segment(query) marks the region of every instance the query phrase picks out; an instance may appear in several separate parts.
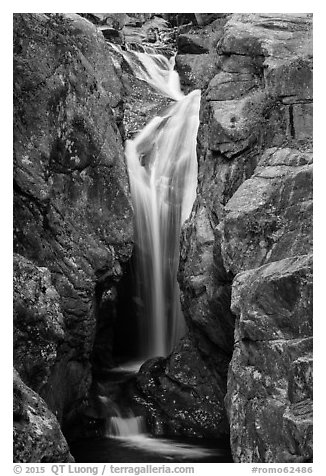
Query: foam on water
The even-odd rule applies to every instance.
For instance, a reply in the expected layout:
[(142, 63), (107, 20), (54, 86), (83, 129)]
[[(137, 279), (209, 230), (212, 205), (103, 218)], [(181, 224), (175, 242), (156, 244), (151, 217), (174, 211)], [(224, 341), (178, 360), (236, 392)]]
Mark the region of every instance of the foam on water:
[(198, 446), (185, 443), (181, 443), (164, 438), (154, 438), (144, 434), (138, 434), (140, 435), (118, 436), (114, 437), (119, 440), (123, 446), (130, 448), (140, 449), (143, 451), (147, 451), (168, 456), (175, 456), (198, 459), (213, 455), (218, 455), (218, 450)]

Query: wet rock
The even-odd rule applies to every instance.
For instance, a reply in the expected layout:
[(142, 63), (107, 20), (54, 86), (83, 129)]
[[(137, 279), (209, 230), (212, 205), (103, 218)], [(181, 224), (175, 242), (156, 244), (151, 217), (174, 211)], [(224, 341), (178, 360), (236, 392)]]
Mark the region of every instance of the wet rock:
[(185, 33), (181, 32), (182, 28), (178, 31), (177, 44), (178, 52), (176, 58), (176, 68), (180, 76), (181, 82), (185, 87), (186, 92), (195, 89), (205, 89), (211, 79), (215, 76), (218, 71), (218, 63), (219, 57), (216, 50), (216, 46), (223, 34), (223, 27), (226, 22), (226, 18), (220, 18), (207, 27), (201, 28), (190, 26)]
[(121, 33), (116, 29), (108, 26), (103, 26), (99, 28), (103, 35), (105, 39), (112, 43), (121, 44), (123, 43), (123, 37)]
[(159, 14), (148, 13), (150, 14), (128, 14), (128, 19), (122, 29), (122, 33), (126, 43), (138, 43), (147, 42), (151, 44), (154, 43), (167, 42), (171, 39), (174, 43), (174, 35), (170, 36), (171, 32), (170, 26), (167, 19), (164, 18)]
[(150, 43), (154, 43), (158, 40), (157, 35), (154, 29), (153, 28), (149, 28), (146, 33), (146, 41)]
[(47, 463), (58, 462), (60, 463), (75, 462), (69, 451), (67, 443), (62, 433), (58, 422), (54, 414), (49, 410), (44, 401), (39, 395), (28, 387), (21, 379), (17, 371), (14, 370), (14, 406), (13, 443), (13, 461), (21, 463)]
[(136, 384), (139, 394), (136, 401), (142, 407), (152, 431), (158, 435), (178, 435), (217, 438), (227, 435), (228, 426), (223, 405), (223, 395), (222, 382), (215, 368), (207, 368), (212, 364), (196, 349), (192, 337), (188, 336), (181, 340), (179, 345), (167, 360), (161, 359), (153, 359), (144, 364), (141, 368), (137, 378)]

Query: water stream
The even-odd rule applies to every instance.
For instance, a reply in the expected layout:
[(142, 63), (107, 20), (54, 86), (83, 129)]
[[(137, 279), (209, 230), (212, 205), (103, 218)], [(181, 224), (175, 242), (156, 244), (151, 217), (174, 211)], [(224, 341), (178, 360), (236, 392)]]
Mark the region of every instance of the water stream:
[[(137, 78), (146, 82), (159, 93), (174, 100), (170, 106), (158, 116), (153, 118), (133, 139), (126, 142), (125, 149), (135, 220), (136, 279), (138, 286), (137, 300), (142, 318), (139, 347), (142, 351), (138, 360), (142, 361), (155, 356), (167, 356), (179, 338), (183, 335), (185, 328), (180, 302), (177, 275), (179, 260), (179, 246), (181, 226), (189, 216), (196, 196), (197, 174), (196, 139), (199, 123), (200, 91), (196, 90), (185, 96), (181, 90), (179, 77), (174, 68), (174, 56), (167, 58), (151, 49), (134, 51), (130, 46), (125, 52), (118, 45), (110, 45), (125, 58)], [(155, 438), (148, 434), (143, 417), (133, 415), (131, 411), (124, 410), (122, 415), (117, 407), (115, 415), (108, 420), (107, 429), (108, 441), (104, 445), (114, 446), (119, 442), (124, 449), (128, 448), (146, 461), (190, 460), (194, 461), (221, 457), (215, 448), (205, 448), (202, 444), (177, 440)], [(133, 362), (112, 370), (112, 374), (123, 371), (134, 372), (138, 370), (140, 364)]]
[(177, 274), (179, 259), (179, 245), (181, 225), (189, 216), (196, 196), (197, 176), (196, 137), (199, 124), (200, 90), (196, 90), (185, 96), (181, 91), (178, 73), (174, 69), (174, 55), (169, 59), (161, 54), (154, 54), (152, 48), (150, 52), (132, 51), (122, 52), (137, 78), (146, 82), (161, 94), (170, 98), (174, 101), (165, 111), (150, 121), (133, 139), (126, 142), (125, 153), (127, 161), (135, 219), (136, 270), (138, 287), (138, 301), (142, 318), (140, 346), (143, 360), (155, 356), (167, 356), (183, 333), (185, 328), (180, 304)]
[[(137, 300), (142, 318), (140, 333), (140, 357), (143, 361), (153, 356), (167, 356), (184, 332), (185, 326), (180, 304), (177, 274), (179, 259), (179, 246), (181, 226), (189, 216), (196, 196), (197, 174), (196, 139), (199, 124), (200, 90), (196, 90), (185, 96), (181, 90), (178, 73), (174, 70), (175, 56), (168, 58), (151, 48), (136, 52), (130, 45), (125, 52), (115, 44), (114, 49), (123, 55), (137, 78), (144, 81), (161, 94), (170, 98), (174, 101), (165, 111), (150, 121), (133, 139), (126, 142), (125, 150), (135, 219), (136, 272), (138, 288)], [(114, 434), (125, 434), (127, 424), (131, 435), (135, 430), (135, 417), (122, 422), (121, 416), (117, 416), (113, 423)]]

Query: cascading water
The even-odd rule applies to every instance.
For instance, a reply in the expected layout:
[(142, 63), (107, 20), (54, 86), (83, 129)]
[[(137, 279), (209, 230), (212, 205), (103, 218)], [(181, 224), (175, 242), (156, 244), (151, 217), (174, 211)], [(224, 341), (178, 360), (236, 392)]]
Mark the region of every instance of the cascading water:
[(133, 415), (127, 418), (123, 418), (120, 416), (115, 416), (110, 418), (108, 432), (111, 437), (122, 438), (128, 438), (132, 437), (136, 435), (144, 434), (146, 433), (146, 429), (142, 416), (137, 416), (133, 416)]
[(164, 114), (155, 118), (131, 141), (127, 142), (125, 151), (126, 155), (136, 222), (136, 249), (138, 280), (144, 313), (147, 318), (144, 323), (142, 334), (145, 338), (143, 344), (144, 357), (165, 356), (169, 353), (182, 332), (183, 321), (180, 306), (177, 272), (179, 260), (179, 245), (181, 224), (189, 217), (195, 197), (197, 181), (196, 136), (199, 123), (198, 115), (200, 99), (200, 91), (194, 91), (173, 104)]
[(175, 62), (175, 55), (171, 56), (170, 59), (166, 58), (163, 54), (154, 53), (155, 49), (151, 47), (142, 47), (143, 51), (138, 51), (133, 49), (132, 45), (127, 45), (127, 51), (122, 50), (122, 48), (117, 45), (110, 45), (119, 53), (122, 55), (131, 68), (137, 78), (146, 82), (163, 95), (177, 101), (185, 97), (184, 96), (180, 88), (180, 82), (178, 73), (174, 70)]
[[(166, 356), (184, 332), (184, 321), (180, 304), (177, 274), (179, 259), (179, 245), (181, 226), (189, 216), (196, 196), (197, 174), (196, 139), (199, 122), (200, 91), (196, 90), (185, 96), (181, 91), (179, 77), (174, 68), (175, 57), (168, 59), (160, 54), (154, 54), (152, 48), (150, 52), (134, 51), (124, 51), (116, 45), (112, 45), (127, 61), (137, 78), (145, 81), (157, 91), (175, 101), (163, 113), (151, 120), (135, 138), (126, 142), (125, 153), (127, 162), (135, 219), (135, 241), (137, 282), (140, 290), (137, 300), (141, 307), (142, 320), (140, 345), (142, 352), (140, 356), (143, 360), (155, 356)], [(133, 416), (124, 419), (118, 414), (109, 421), (109, 434), (113, 437), (140, 434), (142, 430), (141, 420)]]
[(123, 55), (138, 78), (145, 81), (162, 94), (176, 101), (165, 112), (151, 120), (147, 126), (132, 140), (127, 141), (125, 149), (135, 216), (136, 265), (139, 290), (138, 302), (142, 304), (143, 324), (141, 331), (142, 339), (142, 357), (165, 356), (171, 351), (173, 346), (184, 330), (183, 318), (180, 306), (177, 272), (179, 259), (179, 244), (181, 225), (189, 217), (196, 194), (197, 176), (196, 137), (199, 124), (200, 90), (196, 90), (186, 96), (181, 92), (179, 76), (174, 69), (175, 57), (168, 59), (160, 54), (154, 54), (152, 48), (149, 53), (130, 50)]
[[(153, 49), (138, 47), (138, 51), (123, 51), (119, 46), (111, 46), (123, 55), (138, 78), (149, 83), (157, 91), (173, 100), (168, 108), (152, 121), (136, 136), (126, 144), (126, 154), (135, 218), (135, 238), (139, 294), (135, 297), (143, 316), (142, 343), (143, 354), (138, 356), (141, 361), (153, 356), (166, 356), (183, 331), (183, 318), (180, 306), (177, 272), (179, 259), (179, 242), (181, 226), (190, 214), (196, 194), (197, 177), (196, 138), (199, 121), (200, 91), (195, 91), (186, 96), (181, 92), (178, 75), (174, 70), (174, 57), (169, 59), (155, 53)], [(112, 402), (127, 402), (130, 396), (123, 393), (131, 387), (123, 386), (129, 378), (138, 371), (140, 362), (127, 362), (111, 370), (110, 389), (104, 390), (103, 402), (115, 415), (108, 418), (105, 439), (87, 440), (76, 450), (82, 462), (172, 462), (232, 461), (223, 448), (216, 448), (216, 443), (182, 437), (159, 438), (151, 436), (146, 429), (144, 418), (136, 415), (124, 405), (116, 405)]]

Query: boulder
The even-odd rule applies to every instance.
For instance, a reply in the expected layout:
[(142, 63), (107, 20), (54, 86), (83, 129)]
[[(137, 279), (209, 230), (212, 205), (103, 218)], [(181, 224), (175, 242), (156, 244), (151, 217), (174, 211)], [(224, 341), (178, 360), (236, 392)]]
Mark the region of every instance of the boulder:
[(59, 423), (54, 414), (50, 411), (42, 398), (22, 381), (17, 371), (14, 369), (14, 388), (13, 392), (14, 396), (13, 415), (14, 419), (13, 428), (13, 461), (20, 463), (63, 463), (74, 462), (74, 458), (71, 455), (66, 441), (61, 431)]
[(112, 43), (121, 44), (123, 43), (123, 37), (119, 30), (105, 25), (100, 27), (99, 28), (103, 35), (106, 40)]
[(206, 38), (199, 34), (188, 32), (190, 33), (185, 33), (178, 35), (177, 40), (177, 46), (179, 54), (197, 54), (208, 53), (209, 49), (209, 46)]
[(151, 359), (142, 366), (137, 377), (136, 385), (138, 392), (136, 402), (146, 416), (147, 422), (152, 432), (157, 435), (181, 435), (195, 437), (220, 438), (228, 435), (228, 426), (223, 403), (223, 385), (217, 371), (208, 360), (197, 348), (192, 337), (188, 335), (182, 339), (176, 349), (166, 360), (162, 358)]

